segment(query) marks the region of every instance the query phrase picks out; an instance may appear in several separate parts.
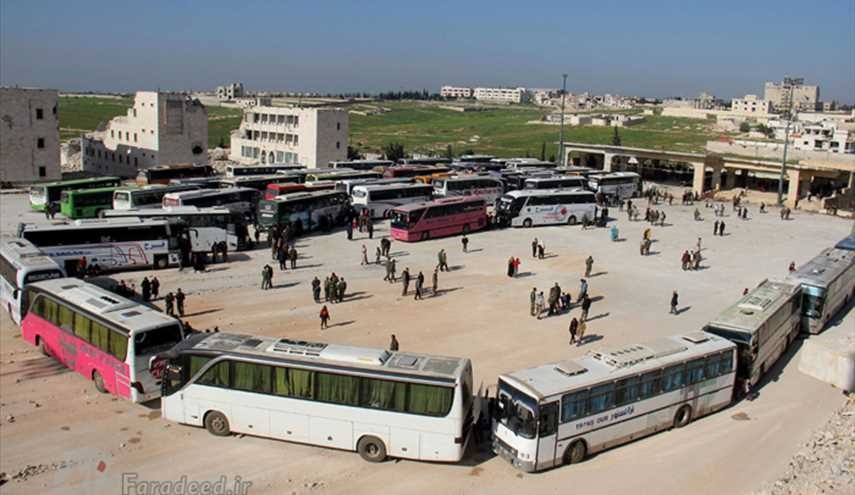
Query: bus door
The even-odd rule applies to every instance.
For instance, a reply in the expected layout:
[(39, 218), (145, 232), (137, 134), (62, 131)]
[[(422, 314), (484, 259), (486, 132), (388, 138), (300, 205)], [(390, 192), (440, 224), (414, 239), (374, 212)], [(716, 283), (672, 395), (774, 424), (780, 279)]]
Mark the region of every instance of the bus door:
[(536, 469), (541, 469), (555, 466), (558, 425), (558, 421), (559, 403), (557, 401), (539, 405), (539, 412), (537, 454), (535, 463)]

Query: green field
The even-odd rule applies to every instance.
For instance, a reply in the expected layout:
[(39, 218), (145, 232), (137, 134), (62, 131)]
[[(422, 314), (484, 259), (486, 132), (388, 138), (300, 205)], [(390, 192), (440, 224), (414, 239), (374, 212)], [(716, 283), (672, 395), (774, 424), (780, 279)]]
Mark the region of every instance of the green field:
[[(101, 123), (105, 123), (114, 117), (124, 115), (133, 104), (133, 98), (75, 97), (64, 97), (59, 98), (58, 108), (60, 125), (60, 137), (62, 141), (77, 137), (86, 132), (95, 130)], [(209, 119), (208, 147), (212, 148), (217, 146), (221, 138), (228, 147), (230, 131), (238, 127), (243, 113), (240, 109), (210, 106), (207, 108)]]

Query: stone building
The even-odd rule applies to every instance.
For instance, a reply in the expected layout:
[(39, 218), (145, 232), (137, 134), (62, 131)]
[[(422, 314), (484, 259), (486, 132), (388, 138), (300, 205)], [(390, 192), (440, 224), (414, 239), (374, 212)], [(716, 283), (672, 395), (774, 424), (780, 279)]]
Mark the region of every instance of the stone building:
[(218, 99), (222, 101), (231, 101), (245, 96), (243, 83), (239, 82), (235, 82), (224, 86), (218, 86), (216, 91)]
[(479, 101), (499, 103), (522, 103), (527, 102), (529, 96), (526, 89), (521, 87), (515, 88), (496, 88), (476, 87), (473, 92), (473, 97)]
[(107, 123), (105, 127), (88, 134), (81, 139), (81, 164), (84, 172), (132, 177), (136, 176), (138, 171), (158, 165), (184, 163), (207, 164), (208, 125), (206, 108), (197, 100), (182, 94), (159, 92), (136, 92), (134, 103), (125, 116), (116, 117)]
[(772, 106), (770, 101), (764, 99), (760, 99), (755, 95), (746, 95), (742, 98), (733, 98), (731, 104), (731, 113), (746, 116), (758, 115), (765, 116), (772, 112)]
[(789, 96), (792, 92), (792, 98), (793, 108), (799, 111), (807, 111), (812, 112), (822, 108), (819, 100), (820, 96), (819, 86), (815, 85), (809, 85), (803, 84), (799, 78), (795, 81), (786, 80), (779, 83), (771, 82), (766, 82), (764, 86), (764, 100), (769, 101), (773, 111), (780, 112), (787, 110)]
[(471, 98), (473, 94), (472, 88), (466, 87), (460, 87), (450, 86), (446, 85), (441, 87), (440, 95), (445, 98)]
[(0, 182), (21, 183), (56, 180), (61, 179), (58, 114), (58, 92), (54, 90), (42, 89), (0, 88)]
[(231, 133), (230, 159), (243, 164), (266, 163), (296, 163), (310, 168), (326, 166), (329, 162), (346, 160), (347, 156), (349, 119), (347, 111), (338, 108), (284, 107), (272, 106), (269, 99), (260, 99), (259, 104), (245, 110), (240, 127)]

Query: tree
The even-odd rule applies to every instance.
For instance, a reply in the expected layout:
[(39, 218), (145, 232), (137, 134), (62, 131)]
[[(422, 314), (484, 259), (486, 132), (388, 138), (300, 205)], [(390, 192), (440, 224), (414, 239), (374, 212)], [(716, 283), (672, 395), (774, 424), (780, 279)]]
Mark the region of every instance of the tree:
[(223, 136), (220, 136), (219, 139), (217, 147), (222, 149), (226, 148), (226, 147)]
[(350, 160), (358, 160), (363, 158), (362, 154), (359, 152), (358, 148), (357, 148), (353, 146), (348, 146), (347, 149), (347, 159)]
[(746, 133), (744, 132), (749, 132), (751, 128), (749, 123), (747, 121), (744, 121), (740, 124), (739, 128), (740, 132)]
[(757, 131), (763, 133), (766, 137), (770, 139), (774, 137), (774, 130), (767, 126), (767, 125), (760, 123), (756, 128)]
[(405, 157), (405, 152), (403, 144), (396, 142), (390, 142), (383, 146), (383, 150), (385, 159), (395, 162)]
[(545, 140), (542, 144), (540, 156), (539, 160), (540, 159), (541, 161), (545, 161), (546, 157), (546, 145)]
[(446, 150), (446, 158), (451, 160), (452, 159), (454, 158), (452, 144), (448, 144)]
[(556, 162), (556, 155), (554, 154), (550, 154), (549, 159), (548, 161), (554, 163)]
[(621, 138), (619, 134), (618, 127), (614, 125), (614, 133), (612, 139), (612, 145), (617, 146), (621, 146)]

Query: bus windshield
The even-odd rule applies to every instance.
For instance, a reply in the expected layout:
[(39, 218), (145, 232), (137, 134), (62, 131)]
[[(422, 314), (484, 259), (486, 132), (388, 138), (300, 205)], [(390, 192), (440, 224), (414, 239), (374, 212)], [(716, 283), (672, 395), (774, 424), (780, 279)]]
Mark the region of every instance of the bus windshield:
[(498, 421), (518, 436), (530, 439), (536, 437), (537, 425), (537, 405), (535, 399), (519, 391), (500, 380), (499, 385), (498, 416)]
[(823, 291), (814, 287), (806, 287), (803, 294), (802, 307), (802, 315), (812, 318), (818, 318), (822, 315), (825, 297)]

